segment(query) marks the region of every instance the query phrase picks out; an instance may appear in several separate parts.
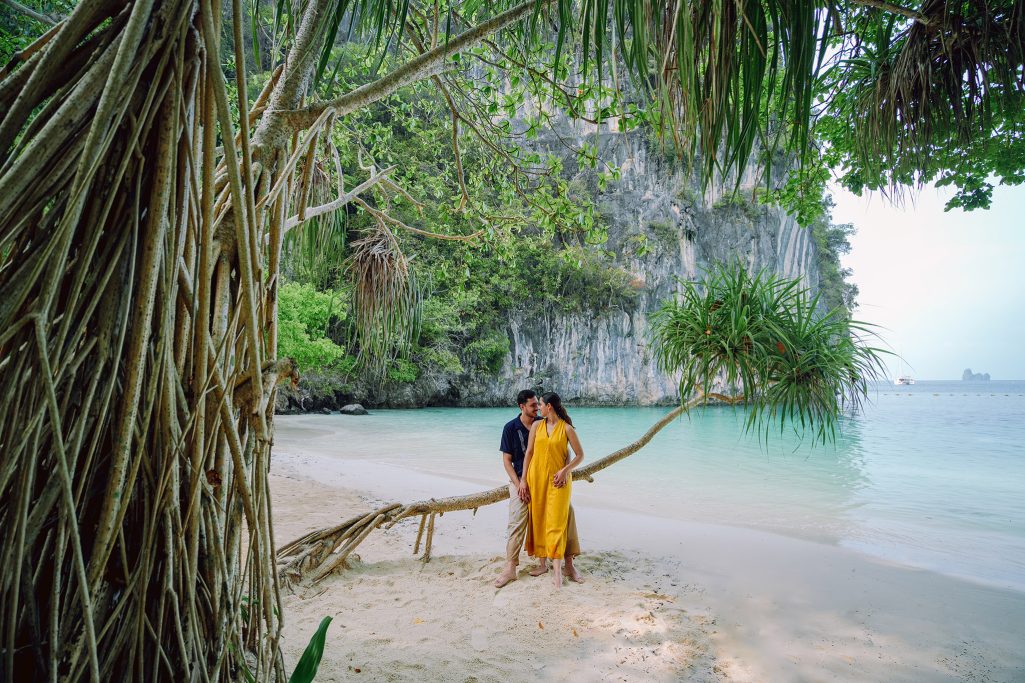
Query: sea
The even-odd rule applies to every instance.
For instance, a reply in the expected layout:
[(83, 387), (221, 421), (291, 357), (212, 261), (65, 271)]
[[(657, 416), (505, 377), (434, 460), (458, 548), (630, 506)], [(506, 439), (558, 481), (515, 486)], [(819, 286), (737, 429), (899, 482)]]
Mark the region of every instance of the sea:
[[(721, 406), (698, 407), (666, 427), (643, 449), (597, 474), (593, 483), (574, 483), (574, 503), (668, 518), (750, 528), (848, 548), (892, 563), (933, 571), (984, 584), (1025, 592), (1025, 381), (919, 381), (912, 386), (874, 385), (860, 413), (844, 416), (835, 443), (824, 445), (790, 430), (765, 437), (745, 430), (745, 409)], [(517, 413), (511, 408), (433, 408), (414, 410), (376, 410), (367, 418), (337, 417), (346, 421), (346, 458), (359, 458), (464, 481), (468, 492), (500, 485), (505, 480), (498, 451), (501, 426)], [(670, 409), (663, 407), (570, 407), (570, 412), (589, 462), (635, 441)]]

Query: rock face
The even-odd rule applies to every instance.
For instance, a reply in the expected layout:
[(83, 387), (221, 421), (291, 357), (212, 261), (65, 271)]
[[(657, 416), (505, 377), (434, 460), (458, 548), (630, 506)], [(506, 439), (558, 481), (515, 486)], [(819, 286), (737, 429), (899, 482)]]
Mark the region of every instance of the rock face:
[[(347, 415), (361, 416), (368, 415), (368, 411), (360, 404), (349, 404), (342, 407), (339, 411), (340, 414)], [(328, 409), (328, 414), (331, 414)]]
[[(600, 145), (601, 157), (621, 168), (621, 179), (600, 192), (594, 171), (576, 169), (574, 157), (564, 159), (566, 173), (591, 193), (610, 227), (608, 241), (603, 247), (615, 254), (615, 264), (629, 272), (638, 298), (629, 308), (601, 310), (585, 314), (564, 314), (544, 304), (509, 312), (507, 331), (511, 349), (497, 377), (422, 377), (402, 396), (381, 397), (391, 405), (508, 405), (519, 389), (556, 390), (564, 400), (594, 405), (669, 404), (678, 401), (677, 380), (658, 371), (650, 346), (648, 316), (679, 290), (678, 280), (699, 278), (704, 267), (738, 258), (752, 270), (767, 269), (788, 277), (801, 277), (812, 290), (819, 286), (811, 228), (802, 228), (780, 209), (710, 193), (701, 194), (700, 185), (675, 157), (668, 157), (637, 133), (623, 134), (581, 126), (560, 131), (563, 136)], [(756, 181), (746, 177), (740, 195), (750, 198)]]
[(963, 371), (962, 380), (965, 381), (990, 381), (990, 377), (989, 373), (973, 373), (971, 369), (968, 368)]
[[(679, 290), (678, 279), (696, 279), (709, 264), (739, 259), (751, 270), (766, 269), (790, 278), (801, 277), (807, 287), (817, 291), (816, 250), (811, 229), (801, 227), (780, 209), (757, 204), (750, 199), (759, 180), (753, 177), (743, 178), (738, 199), (713, 191), (703, 193), (697, 180), (675, 156), (668, 155), (639, 132), (618, 133), (607, 125), (572, 124), (564, 119), (559, 123), (558, 137), (577, 143), (597, 144), (600, 158), (620, 168), (621, 177), (600, 190), (595, 171), (577, 167), (576, 159), (554, 133), (536, 143), (545, 151), (562, 156), (564, 173), (576, 190), (593, 197), (608, 226), (608, 241), (600, 247), (614, 254), (614, 264), (625, 271), (637, 296), (627, 307), (611, 308), (597, 300), (593, 311), (569, 314), (547, 301), (508, 312), (507, 330), (510, 351), (496, 376), (438, 374), (424, 371), (414, 383), (374, 387), (350, 384), (332, 394), (305, 397), (301, 410), (359, 401), (366, 405), (392, 407), (510, 405), (520, 388), (557, 391), (564, 400), (592, 405), (669, 404), (678, 401), (677, 379), (659, 372), (650, 345), (648, 316)], [(289, 410), (281, 398), (279, 408)]]

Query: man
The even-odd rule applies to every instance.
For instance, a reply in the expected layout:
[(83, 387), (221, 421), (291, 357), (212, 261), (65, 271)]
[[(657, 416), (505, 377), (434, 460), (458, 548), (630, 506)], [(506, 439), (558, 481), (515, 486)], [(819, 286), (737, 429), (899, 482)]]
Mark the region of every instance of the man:
[[(494, 583), (498, 589), (517, 579), (517, 569), (520, 551), (523, 547), (527, 529), (529, 506), (529, 491), (520, 492), (520, 485), (531, 426), (538, 417), (539, 404), (535, 391), (523, 390), (516, 396), (520, 414), (504, 426), (500, 446), (504, 467), (509, 478), (510, 497), (506, 565), (502, 573)], [(582, 579), (573, 564), (573, 558), (580, 552), (574, 512), (571, 505), (569, 512), (565, 558), (565, 576), (574, 582), (582, 583)], [(548, 571), (548, 565), (543, 559), (539, 566), (528, 572), (533, 576), (538, 576)]]

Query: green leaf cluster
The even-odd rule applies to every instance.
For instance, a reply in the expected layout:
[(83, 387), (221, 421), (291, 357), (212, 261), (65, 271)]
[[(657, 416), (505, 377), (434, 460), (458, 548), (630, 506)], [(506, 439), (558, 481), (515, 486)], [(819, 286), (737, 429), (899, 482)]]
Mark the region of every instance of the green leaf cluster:
[(345, 349), (328, 336), (329, 327), (344, 320), (345, 314), (340, 297), (336, 294), (318, 291), (310, 284), (285, 282), (279, 290), (278, 301), (278, 357), (292, 357), (303, 371), (316, 371), (339, 366), (346, 356)]
[(767, 436), (774, 427), (802, 432), (809, 429), (816, 440), (826, 442), (835, 439), (837, 421), (847, 408), (856, 408), (867, 393), (868, 381), (883, 376), (882, 351), (867, 344), (872, 326), (850, 320), (845, 309), (837, 308), (821, 314), (818, 298), (801, 286), (801, 282), (762, 272), (751, 274), (739, 262), (713, 266), (701, 282), (682, 282), (679, 299), (665, 302), (652, 317), (652, 332), (658, 365), (666, 373), (679, 376), (681, 401), (696, 395), (710, 395), (722, 386), (728, 399), (743, 400), (749, 407), (748, 428), (757, 428)]
[(817, 165), (838, 171), (842, 184), (859, 196), (864, 190), (892, 192), (929, 183), (956, 188), (945, 209), (989, 209), (994, 184), (1017, 185), (1025, 181), (1025, 88), (1021, 77), (1025, 58), (1025, 14), (1020, 1), (1001, 0), (983, 3), (924, 3), (920, 22), (866, 7), (850, 7), (844, 23), (848, 33), (833, 38), (834, 65), (822, 77), (819, 88), (821, 110), (813, 127), (820, 155)]

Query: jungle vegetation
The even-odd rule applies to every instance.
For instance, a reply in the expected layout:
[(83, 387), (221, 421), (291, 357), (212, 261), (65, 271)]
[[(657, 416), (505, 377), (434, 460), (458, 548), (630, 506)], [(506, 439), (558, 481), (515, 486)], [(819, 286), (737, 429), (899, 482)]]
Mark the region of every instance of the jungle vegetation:
[[(626, 126), (649, 126), (709, 182), (735, 178), (762, 150), (792, 158), (794, 171), (768, 190), (810, 223), (834, 168), (850, 187), (895, 190), (932, 180), (957, 186), (960, 207), (984, 207), (990, 182), (1022, 182), (1023, 3), (748, 0), (731, 3), (584, 0), (468, 1), (313, 0), (273, 3), (207, 0), (97, 0), (79, 3), (2, 0), (0, 91), (0, 377), (6, 390), (0, 400), (0, 663), (3, 680), (282, 680), (280, 584), (267, 483), (276, 384), (297, 378), (295, 361), (277, 354), (282, 337), (315, 328), (323, 312), (278, 316), (292, 233), (312, 221), (360, 220), (345, 268), (347, 314), (360, 363), (381, 367), (406, 354), (421, 324), (422, 290), (397, 234), (460, 244), (516, 230), (601, 232), (601, 224), (560, 185), (558, 170), (515, 141), (559, 110), (598, 121), (618, 115)], [(430, 89), (449, 109), (448, 169), (414, 169), (402, 155), (388, 159), (361, 130), (378, 116), (383, 138), (394, 128), (381, 103), (417, 86)], [(793, 392), (757, 395), (805, 421), (831, 420), (838, 404), (825, 403), (819, 369), (833, 377), (825, 386), (857, 393), (865, 366), (826, 363), (794, 373)], [(411, 174), (435, 176), (439, 193), (414, 196), (403, 182)], [(525, 131), (514, 131), (502, 112), (522, 105), (535, 112)], [(403, 211), (446, 214), (451, 219), (430, 224), (403, 220)], [(338, 49), (344, 41), (363, 45), (362, 62)], [(486, 80), (492, 68), (511, 84), (513, 95)], [(502, 213), (513, 196), (520, 199), (517, 214)], [(580, 158), (598, 163), (592, 148)]]

